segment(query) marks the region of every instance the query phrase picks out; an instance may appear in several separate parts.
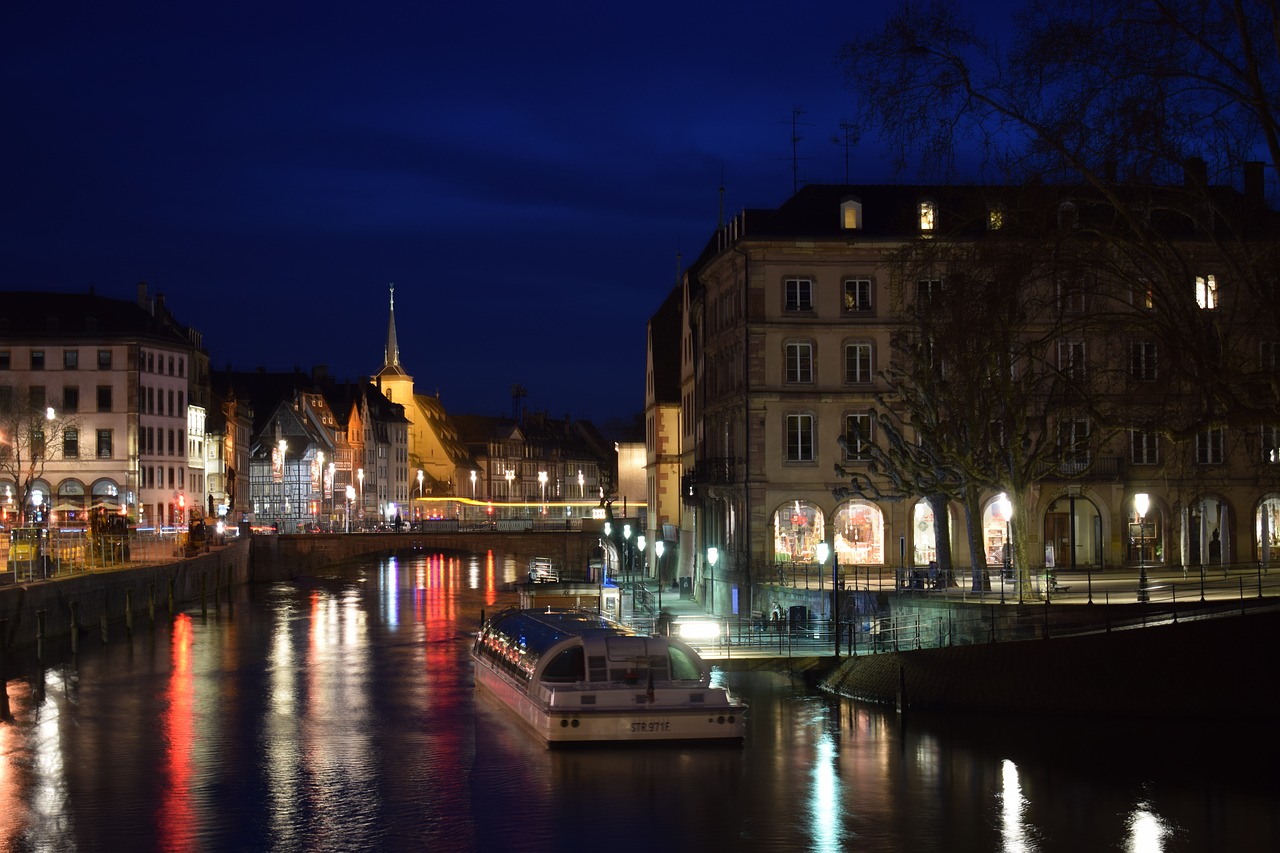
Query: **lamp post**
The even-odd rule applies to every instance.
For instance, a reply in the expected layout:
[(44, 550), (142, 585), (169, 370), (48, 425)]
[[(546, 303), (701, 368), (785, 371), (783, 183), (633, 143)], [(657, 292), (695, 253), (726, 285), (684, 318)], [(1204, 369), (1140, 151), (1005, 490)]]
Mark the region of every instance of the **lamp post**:
[(545, 471), (539, 471), (538, 476), (538, 480), (540, 485), (541, 493), (542, 512), (545, 513), (545, 488), (548, 478), (547, 472)]
[(352, 485), (348, 484), (345, 488), (346, 508), (345, 506), (346, 514), (345, 524), (346, 532), (349, 533), (351, 529), (351, 504), (355, 497), (355, 489)]
[(580, 499), (585, 499), (585, 482), (583, 472), (579, 469), (577, 476), (578, 482), (580, 489)]
[(1146, 538), (1145, 517), (1149, 508), (1149, 495), (1145, 493), (1139, 493), (1134, 496), (1134, 506), (1139, 522), (1139, 560), (1140, 564), (1139, 583), (1137, 598), (1138, 602), (1145, 603), (1149, 601), (1149, 595), (1148, 584), (1145, 566), (1145, 542)]
[(419, 522), (421, 522), (423, 508), (421, 502), (424, 496), (423, 491), (424, 472), (422, 468), (418, 468), (416, 478), (418, 483), (419, 493), (419, 504), (417, 510), (417, 517)]
[(624, 551), (626, 562), (626, 576), (630, 583), (633, 596), (635, 591), (634, 568), (632, 555), (630, 549), (631, 525), (628, 523), (623, 525)]
[(316, 464), (320, 479), (319, 488), (319, 497), (318, 502), (313, 503), (313, 524), (318, 521), (319, 514), (323, 512), (325, 476), (324, 452), (318, 451), (316, 457)]
[[(657, 561), (657, 573), (659, 580), (659, 597), (661, 596), (661, 591), (663, 574), (662, 569), (662, 559), (665, 549), (665, 545), (663, 539), (658, 539), (655, 543), (655, 550)], [(659, 599), (659, 609), (661, 612), (661, 600)]]
[(708, 612), (714, 617), (714, 572), (719, 556), (718, 548), (714, 546), (710, 546), (707, 550), (706, 560), (709, 567), (707, 582), (707, 594)]
[(363, 486), (364, 478), (364, 472), (363, 468), (359, 468), (357, 473), (359, 484), (359, 500), (357, 516), (358, 522), (362, 524), (364, 513), (364, 500), (363, 496), (364, 492)]
[[(815, 548), (815, 554), (819, 567), (819, 577), (821, 578), (825, 569), (826, 560), (830, 552), (830, 546), (824, 541), (819, 541)], [(834, 598), (833, 600), (833, 634), (834, 632)]]
[(285, 531), (289, 530), (288, 524), (287, 477), (286, 457), (287, 443), (286, 439), (280, 439), (278, 442), (281, 470), (281, 486), (280, 503), (282, 520), (285, 526)]
[(476, 472), (474, 469), (470, 471), (470, 479), (472, 487), (473, 499), (477, 498), (476, 497), (476, 483), (477, 477)]
[[(647, 577), (646, 545), (647, 541), (643, 533), (637, 534), (637, 554), (641, 564), (639, 572), (642, 577)], [(661, 610), (661, 604), (662, 584), (659, 577), (658, 588), (658, 596), (659, 610)]]
[[(606, 541), (611, 543), (612, 526), (609, 521), (604, 521), (603, 529)], [(602, 575), (607, 578), (607, 555), (602, 566)]]
[(504, 475), (507, 485), (507, 498), (509, 502), (513, 500), (513, 496), (512, 492), (513, 486), (513, 481), (515, 474), (513, 469), (505, 469)]
[(1002, 516), (1006, 523), (1006, 535), (1002, 549), (1003, 555), (1001, 581), (1000, 587), (1001, 593), (1000, 603), (1005, 604), (1005, 581), (1009, 573), (1011, 560), (1011, 517), (1012, 507), (1007, 495), (1002, 493), (995, 501), (995, 507), (998, 513)]
[(328, 516), (328, 524), (330, 532), (332, 532), (333, 516), (335, 513), (334, 505), (336, 500), (334, 476), (336, 467), (334, 462), (330, 461), (328, 465), (328, 484), (327, 491), (329, 495), (330, 503), (330, 508)]

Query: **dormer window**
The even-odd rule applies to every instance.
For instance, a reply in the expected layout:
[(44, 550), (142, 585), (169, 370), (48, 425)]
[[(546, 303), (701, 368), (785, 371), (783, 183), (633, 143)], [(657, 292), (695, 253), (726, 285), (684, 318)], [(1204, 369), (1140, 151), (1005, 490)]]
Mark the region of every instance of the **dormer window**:
[(936, 207), (933, 201), (922, 201), (919, 205), (919, 219), (921, 233), (930, 234), (935, 230), (936, 224)]
[(858, 199), (848, 198), (841, 201), (841, 229), (846, 230), (861, 230), (863, 226), (863, 217), (862, 204)]

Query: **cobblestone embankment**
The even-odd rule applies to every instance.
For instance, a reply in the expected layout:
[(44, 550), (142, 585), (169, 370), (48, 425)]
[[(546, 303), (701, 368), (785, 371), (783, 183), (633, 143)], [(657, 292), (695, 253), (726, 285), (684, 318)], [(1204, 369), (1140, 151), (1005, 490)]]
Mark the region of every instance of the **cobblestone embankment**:
[(872, 655), (849, 660), (822, 682), (823, 689), (872, 702), (895, 704), (905, 694), (906, 708), (986, 713), (1238, 718), (1280, 717), (1280, 704), (1271, 681), (1273, 648), (1280, 633), (1280, 613), (1264, 613), (1080, 637), (964, 646)]

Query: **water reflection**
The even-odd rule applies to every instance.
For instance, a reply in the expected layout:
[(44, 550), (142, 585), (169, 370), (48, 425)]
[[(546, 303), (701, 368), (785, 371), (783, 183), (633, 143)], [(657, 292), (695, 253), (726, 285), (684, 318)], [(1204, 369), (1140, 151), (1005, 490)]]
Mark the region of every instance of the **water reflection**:
[(1016, 764), (1006, 758), (1001, 765), (1001, 789), (998, 795), (1001, 821), (1001, 850), (1007, 853), (1028, 853), (1037, 849), (1032, 840), (1032, 835), (1026, 825), (1027, 801), (1023, 795)]
[(167, 697), (167, 707), (162, 719), (166, 752), (165, 772), (167, 777), (158, 817), (160, 837), (165, 850), (179, 851), (195, 849), (194, 834), (197, 821), (194, 810), (191, 787), (193, 778), (192, 755), (194, 743), (194, 677), (192, 667), (192, 629), (190, 617), (181, 613), (174, 621), (171, 645), (171, 664)]

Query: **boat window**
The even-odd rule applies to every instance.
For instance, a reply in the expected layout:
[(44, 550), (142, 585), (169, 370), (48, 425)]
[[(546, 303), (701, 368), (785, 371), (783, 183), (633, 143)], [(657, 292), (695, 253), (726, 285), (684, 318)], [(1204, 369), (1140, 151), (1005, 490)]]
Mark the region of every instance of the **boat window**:
[(671, 680), (701, 680), (703, 674), (698, 662), (686, 650), (674, 645), (669, 646), (668, 653), (671, 669)]
[(573, 646), (562, 651), (549, 661), (543, 671), (542, 682), (567, 683), (573, 683), (585, 680), (585, 660), (582, 646)]

